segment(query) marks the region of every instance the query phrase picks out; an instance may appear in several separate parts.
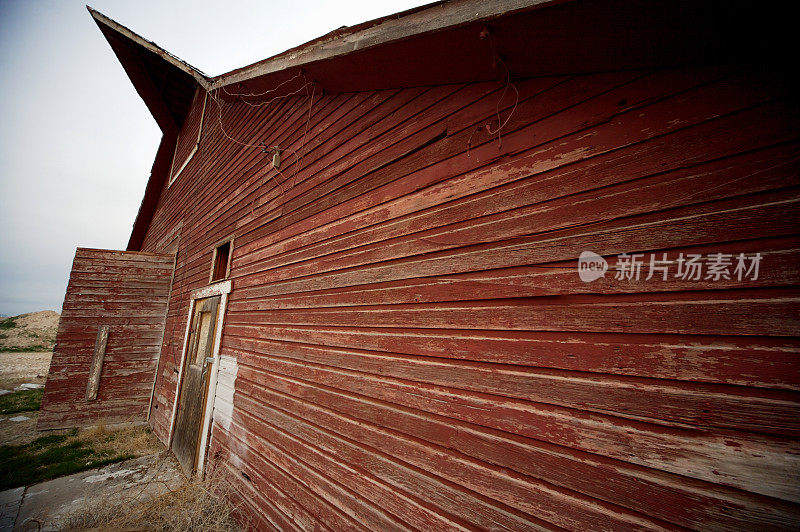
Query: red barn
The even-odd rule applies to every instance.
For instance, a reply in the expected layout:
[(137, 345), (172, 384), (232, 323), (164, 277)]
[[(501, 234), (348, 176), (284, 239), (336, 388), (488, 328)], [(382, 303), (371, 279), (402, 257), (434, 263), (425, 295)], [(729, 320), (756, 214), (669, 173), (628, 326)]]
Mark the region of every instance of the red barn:
[[(782, 65), (768, 61), (785, 41), (780, 13), (747, 11), (730, 3), (696, 2), (458, 0), (442, 2), (334, 32), (262, 62), (211, 78), (94, 10), (92, 15), (164, 133), (126, 251), (77, 250), (41, 415), (41, 428), (147, 421), (191, 475), (214, 469), (229, 477), (234, 495), (259, 529), (733, 529), (792, 529), (800, 524), (800, 422), (798, 220), (798, 92)], [(766, 21), (773, 25), (767, 39), (758, 30)]]

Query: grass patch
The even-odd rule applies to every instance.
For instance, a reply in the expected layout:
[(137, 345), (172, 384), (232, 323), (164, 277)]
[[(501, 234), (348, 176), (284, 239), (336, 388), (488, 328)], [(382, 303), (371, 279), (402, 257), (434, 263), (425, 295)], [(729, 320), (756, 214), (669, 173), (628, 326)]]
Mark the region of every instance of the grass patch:
[(31, 346), (26, 346), (22, 347), (18, 346), (12, 346), (6, 347), (4, 346), (0, 346), (0, 351), (9, 352), (34, 352), (49, 351), (53, 349), (53, 346), (39, 345), (33, 345)]
[(0, 414), (4, 415), (39, 410), (43, 394), (44, 389), (32, 389), (30, 390), (22, 390), (12, 393), (0, 396)]
[(75, 437), (76, 431), (68, 435), (52, 435), (41, 437), (26, 445), (10, 445), (0, 446), (0, 491), (29, 484), (102, 466), (134, 457), (134, 455), (114, 452), (108, 449), (95, 449), (90, 442)]
[(16, 317), (8, 317), (10, 318), (6, 318), (0, 319), (0, 330), (4, 330), (11, 329), (16, 327)]

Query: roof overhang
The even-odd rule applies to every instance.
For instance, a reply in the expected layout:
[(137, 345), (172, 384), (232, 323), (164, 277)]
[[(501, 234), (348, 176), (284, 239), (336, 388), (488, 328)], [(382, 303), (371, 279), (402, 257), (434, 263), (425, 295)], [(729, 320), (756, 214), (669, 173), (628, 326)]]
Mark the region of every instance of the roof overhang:
[(207, 90), (210, 83), (207, 77), (197, 69), (104, 15), (87, 6), (90, 13), (112, 48), (138, 93), (145, 103), (163, 132), (178, 130), (187, 115), (195, 91), (198, 85)]
[[(320, 89), (333, 93), (500, 79), (506, 66), (514, 77), (529, 77), (709, 64), (738, 63), (770, 57), (772, 44), (780, 32), (771, 32), (780, 16), (768, 9), (754, 9), (751, 3), (726, 1), (666, 0), (449, 0), (432, 4), (329, 33), (324, 36), (260, 62), (213, 78), (210, 88), (224, 98), (236, 94), (258, 93), (275, 88), (302, 73), (305, 80), (313, 80)], [(270, 95), (275, 96), (297, 90), (297, 83), (287, 83)]]
[(202, 72), (171, 54), (152, 42), (147, 40), (95, 10), (87, 6), (90, 13), (113, 50), (136, 90), (150, 111), (162, 131), (163, 135), (128, 243), (127, 250), (140, 250), (148, 227), (156, 208), (159, 196), (167, 175), (177, 135), (188, 113), (197, 87), (208, 89), (210, 81)]
[(247, 94), (269, 91), (271, 98), (292, 92), (311, 80), (328, 93), (372, 90), (502, 79), (507, 73), (514, 78), (710, 64), (763, 63), (777, 60), (776, 49), (787, 49), (792, 33), (786, 26), (792, 18), (773, 7), (755, 8), (747, 2), (679, 0), (447, 0), (338, 30), (261, 62), (212, 78), (94, 10), (89, 9), (164, 134), (127, 249), (139, 250), (162, 189), (175, 137), (187, 113), (196, 87), (217, 92), (219, 98), (248, 98)]

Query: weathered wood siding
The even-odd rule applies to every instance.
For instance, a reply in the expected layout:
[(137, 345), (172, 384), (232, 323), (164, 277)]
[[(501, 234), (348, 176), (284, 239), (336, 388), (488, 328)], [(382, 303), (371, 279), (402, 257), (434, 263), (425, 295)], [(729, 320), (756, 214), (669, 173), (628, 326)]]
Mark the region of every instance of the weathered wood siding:
[(201, 134), (205, 116), (205, 105), (206, 93), (201, 89), (197, 89), (193, 98), (189, 112), (176, 140), (174, 153), (172, 159), (169, 177), (170, 181), (176, 179), (196, 152), (196, 148)]
[[(516, 81), (520, 101), (500, 82), (327, 95), (264, 100), (227, 101), (221, 113), (210, 99), (201, 147), (178, 180), (163, 192), (143, 249), (156, 252), (168, 234), (182, 227), (177, 270), (151, 421), (162, 439), (168, 435), (190, 291), (208, 283), (213, 243), (235, 234), (231, 275), (233, 283), (222, 339), (222, 357), (209, 459), (233, 479), (232, 487), (259, 527), (322, 529), (499, 529), (742, 528), (791, 528), (800, 520), (800, 403), (798, 249), (799, 122), (797, 96), (768, 72), (722, 68), (644, 71)], [(762, 254), (759, 277), (690, 280), (653, 278), (616, 281), (613, 269), (621, 253), (694, 254)], [(604, 255), (612, 267), (605, 277), (587, 284), (578, 277), (577, 259), (584, 250)], [(284, 148), (280, 175), (255, 144)]]
[[(167, 302), (173, 270), (174, 258), (169, 255), (78, 248), (76, 253), (65, 298), (39, 417), (39, 429), (71, 428), (102, 423), (141, 422), (146, 420), (165, 322)], [(98, 332), (104, 325), (109, 327), (99, 378), (96, 399), (87, 400), (87, 389)]]

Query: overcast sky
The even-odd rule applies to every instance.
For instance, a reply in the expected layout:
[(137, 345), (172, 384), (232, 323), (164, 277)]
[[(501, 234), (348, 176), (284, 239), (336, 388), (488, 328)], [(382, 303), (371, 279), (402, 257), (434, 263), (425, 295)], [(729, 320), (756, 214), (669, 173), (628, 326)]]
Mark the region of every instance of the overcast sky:
[[(139, 206), (161, 133), (82, 2), (69, 0), (0, 0), (0, 233), (0, 316), (50, 309), (60, 311), (76, 246), (124, 250)], [(345, 25), (353, 25), (429, 2), (408, 0), (330, 1), (293, 0), (287, 1), (125, 0), (95, 0), (91, 6), (212, 76), (258, 61)]]

